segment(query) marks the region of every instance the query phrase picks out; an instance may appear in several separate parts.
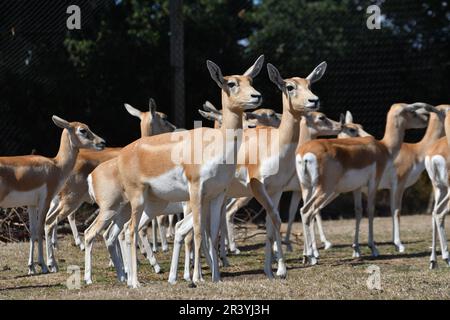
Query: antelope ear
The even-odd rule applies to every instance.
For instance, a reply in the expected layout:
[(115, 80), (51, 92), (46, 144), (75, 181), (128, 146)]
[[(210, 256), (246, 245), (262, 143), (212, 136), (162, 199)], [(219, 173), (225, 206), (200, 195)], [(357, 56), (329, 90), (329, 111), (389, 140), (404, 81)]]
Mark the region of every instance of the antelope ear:
[(260, 115), (256, 114), (252, 112), (245, 112), (246, 121), (247, 120), (254, 119), (258, 120), (260, 119)]
[(149, 101), (149, 110), (153, 116), (154, 113), (155, 114), (157, 107), (155, 100), (152, 98), (150, 98)]
[(346, 116), (345, 118), (344, 114), (341, 113), (340, 115), (340, 119), (339, 121), (341, 125), (344, 125), (346, 122)]
[(327, 67), (327, 63), (325, 61), (321, 63), (305, 78), (311, 82), (309, 83), (313, 83), (319, 81), (322, 77), (325, 72)]
[(221, 111), (216, 108), (211, 102), (207, 101), (205, 101), (205, 103), (203, 105), (203, 109), (208, 112), (216, 113), (217, 114), (221, 114)]
[(219, 121), (217, 115), (216, 117), (213, 113), (204, 111), (204, 110), (199, 109), (198, 111), (202, 116), (203, 117), (208, 120), (215, 121)]
[(124, 105), (126, 109), (131, 115), (136, 117), (140, 119), (141, 119), (142, 115), (142, 112), (139, 110), (126, 103)]
[(53, 114), (52, 119), (56, 126), (57, 126), (63, 129), (68, 129), (68, 131), (71, 127), (69, 122)]
[(225, 85), (225, 80), (223, 77), (220, 67), (213, 62), (209, 60), (207, 60), (207, 67), (210, 73), (211, 77), (217, 84), (221, 89), (226, 90), (227, 87)]
[(345, 116), (345, 123), (350, 124), (348, 123), (353, 123), (353, 117), (350, 111), (347, 110)]
[(269, 78), (274, 84), (276, 84), (279, 89), (284, 92), (285, 90), (285, 82), (282, 78), (277, 68), (273, 65), (269, 63), (268, 62), (267, 67)]
[(264, 55), (262, 55), (258, 57), (258, 58), (255, 62), (250, 68), (245, 71), (244, 76), (248, 76), (251, 78), (253, 78), (257, 76), (261, 70), (263, 66), (264, 62)]

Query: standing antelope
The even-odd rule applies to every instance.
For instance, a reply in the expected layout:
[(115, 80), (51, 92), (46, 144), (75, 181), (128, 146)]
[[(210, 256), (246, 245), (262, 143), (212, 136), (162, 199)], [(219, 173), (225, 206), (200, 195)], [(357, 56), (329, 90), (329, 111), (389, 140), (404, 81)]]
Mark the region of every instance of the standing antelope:
[[(56, 238), (56, 225), (68, 216), (74, 236), (76, 244), (83, 248), (84, 247), (78, 235), (74, 215), (83, 202), (91, 202), (88, 191), (87, 177), (99, 164), (116, 157), (122, 148), (107, 148), (102, 151), (83, 151), (78, 154), (75, 165), (63, 188), (53, 200), (54, 206), (48, 211), (45, 223), (45, 231), (47, 242), (47, 262), (49, 269), (53, 272), (57, 271), (57, 264), (54, 255), (54, 245)], [(140, 126), (141, 136), (145, 136), (172, 131), (176, 128), (167, 120), (167, 116), (163, 113), (156, 111), (157, 105), (152, 97), (149, 101), (149, 112), (142, 112), (128, 104), (125, 105), (126, 110), (132, 115), (140, 119)], [(52, 240), (52, 244), (50, 241), (50, 235), (53, 235)]]
[[(362, 137), (369, 136), (369, 135), (360, 124), (353, 123), (353, 117), (351, 113), (347, 111), (343, 120), (341, 114), (341, 120), (342, 126), (340, 131), (337, 136), (339, 138)], [(287, 250), (292, 252), (292, 247), (290, 242), (290, 238), (292, 227), (299, 205), (301, 197), (301, 191), (294, 191), (291, 200), (289, 208), (289, 216), (287, 229), (285, 238), (285, 242), (287, 245)], [(323, 230), (321, 216), (320, 213), (315, 216), (316, 219), (321, 241), (323, 243), (326, 250), (331, 248), (332, 244), (327, 240)], [(355, 210), (362, 209), (360, 194), (354, 193)], [(311, 131), (311, 138), (314, 139), (319, 135), (324, 135), (319, 132), (315, 134)], [(317, 248), (315, 247), (315, 243), (313, 240), (314, 255), (318, 258)], [(308, 141), (299, 142), (299, 145), (306, 143)], [(311, 226), (312, 232), (314, 229), (314, 222)]]
[(52, 199), (60, 190), (72, 171), (80, 148), (87, 148), (101, 150), (105, 147), (105, 141), (91, 131), (87, 125), (79, 122), (68, 122), (54, 115), (51, 120), (59, 127), (63, 129), (61, 137), (59, 150), (55, 158), (49, 158), (35, 155), (6, 157), (0, 157), (0, 207), (6, 208), (22, 206), (27, 206), (29, 216), (31, 237), (30, 242), (30, 251), (28, 264), (29, 274), (35, 274), (34, 261), (34, 251), (35, 241), (38, 241), (38, 261), (43, 273), (48, 272), (43, 255), (43, 243), (45, 216), (49, 208)]
[[(214, 246), (222, 206), (226, 191), (235, 172), (237, 156), (235, 151), (239, 146), (242, 135), (242, 124), (242, 115), (245, 110), (258, 107), (262, 101), (261, 94), (252, 87), (252, 80), (261, 70), (263, 63), (263, 55), (244, 74), (223, 77), (220, 68), (210, 60), (206, 62), (212, 78), (222, 90), (222, 104), (223, 120), (221, 129), (203, 128), (139, 139), (124, 148), (120, 153), (117, 161), (119, 174), (126, 195), (131, 205), (131, 218), (127, 233), (127, 243), (130, 254), (128, 261), (128, 285), (134, 288), (139, 286), (137, 276), (136, 235), (143, 210), (151, 218), (162, 211), (170, 202), (189, 201), (193, 215), (195, 248), (194, 283), (201, 280), (200, 250), (202, 229), (210, 235), (208, 241)], [(212, 250), (213, 281), (219, 281), (217, 254)], [(174, 154), (181, 150), (190, 155), (174, 161)], [(207, 228), (205, 224), (209, 217), (212, 228)], [(199, 152), (199, 148), (208, 152)]]
[[(282, 92), (283, 110), (281, 122), (279, 128), (265, 127), (244, 130), (245, 136), (249, 138), (242, 142), (238, 155), (239, 159), (251, 159), (256, 157), (254, 163), (247, 161), (238, 164), (235, 175), (227, 192), (227, 196), (236, 198), (254, 196), (267, 212), (266, 225), (265, 263), (264, 270), (267, 277), (273, 278), (272, 263), (272, 246), (276, 240), (277, 246), (277, 260), (278, 264), (277, 275), (281, 277), (286, 277), (286, 268), (281, 247), (280, 227), (281, 223), (278, 211), (278, 205), (283, 191), (292, 191), (298, 183), (295, 174), (295, 151), (298, 143), (300, 130), (300, 120), (305, 113), (319, 108), (319, 99), (310, 89), (311, 84), (319, 80), (323, 75), (326, 69), (326, 63), (324, 62), (318, 66), (305, 78), (295, 77), (286, 79), (282, 79), (277, 69), (271, 64), (267, 65), (270, 80), (275, 83)], [(179, 246), (174, 247), (169, 282), (175, 283), (179, 252)], [(217, 255), (217, 247), (213, 246), (210, 252)], [(272, 149), (273, 153), (261, 152)], [(263, 139), (265, 132), (269, 138)], [(194, 257), (198, 256), (196, 250)], [(176, 237), (176, 241), (181, 239)], [(218, 225), (220, 220), (216, 221)]]
[[(394, 167), (396, 178), (396, 187), (394, 192), (390, 192), (390, 203), (393, 222), (393, 242), (396, 248), (400, 252), (404, 252), (404, 247), (400, 240), (400, 227), (399, 220), (402, 200), (405, 190), (416, 183), (425, 168), (425, 153), (444, 133), (444, 124), (445, 112), (449, 107), (449, 105), (440, 105), (436, 107), (437, 112), (430, 113), (427, 129), (422, 139), (416, 143), (402, 143), (400, 150), (394, 161)], [(355, 232), (359, 234), (359, 227), (362, 216), (362, 207), (360, 191), (354, 191), (355, 206), (356, 226)], [(382, 179), (378, 189), (390, 189), (392, 185), (388, 179)], [(359, 257), (359, 252), (355, 252), (354, 257)], [(321, 238), (325, 236), (321, 234)], [(316, 258), (319, 255), (315, 254)]]
[(434, 207), (432, 213), (432, 243), (430, 261), (430, 269), (434, 269), (437, 265), (436, 250), (436, 238), (439, 234), (439, 238), (442, 258), (450, 267), (447, 239), (445, 228), (445, 218), (449, 210), (450, 184), (449, 178), (450, 160), (450, 120), (449, 105), (441, 106), (446, 109), (445, 126), (445, 136), (434, 143), (426, 152), (425, 163), (427, 173), (431, 180), (434, 192)]
[[(342, 129), (342, 124), (326, 117), (323, 113), (317, 112), (307, 112), (302, 118), (300, 125), (300, 135), (299, 142), (303, 143), (317, 136), (325, 135), (326, 136), (338, 134)], [(175, 237), (176, 241), (174, 243), (174, 253), (179, 252), (182, 239), (192, 230), (192, 220), (188, 215), (180, 225), (177, 225), (177, 229)], [(229, 244), (233, 246), (234, 240), (234, 235), (233, 237), (234, 230), (229, 226), (233, 227), (231, 222), (228, 215), (230, 211), (227, 211), (227, 221), (226, 225), (229, 230), (224, 229), (224, 237), (228, 232)], [(178, 258), (173, 257), (172, 260), (170, 279), (172, 283), (176, 280), (177, 264)], [(190, 280), (189, 269), (189, 265), (187, 260), (185, 260), (185, 270), (184, 277), (186, 280)], [(238, 198), (236, 202), (232, 202), (234, 207), (241, 199), (249, 201), (253, 197), (248, 197)], [(186, 255), (190, 252), (189, 246), (187, 246)]]
[[(312, 254), (312, 240), (310, 232), (310, 224), (313, 217), (324, 207), (341, 193), (352, 191), (367, 187), (367, 204), (369, 220), (369, 237), (368, 244), (374, 257), (378, 255), (373, 238), (373, 220), (376, 192), (382, 179), (387, 179), (391, 186), (391, 192), (395, 191), (397, 183), (394, 166), (394, 159), (399, 153), (406, 129), (413, 128), (424, 128), (428, 121), (423, 114), (417, 113), (418, 109), (425, 108), (429, 111), (435, 111), (427, 105), (420, 103), (413, 104), (393, 104), (388, 113), (385, 134), (382, 140), (377, 140), (370, 136), (344, 139), (327, 139), (315, 140), (305, 144), (297, 149), (296, 168), (300, 182), (304, 204), (300, 211), (303, 223), (303, 231), (305, 239), (304, 255), (312, 264), (316, 264), (316, 259)], [(355, 234), (354, 255), (359, 255), (359, 243), (357, 234)]]

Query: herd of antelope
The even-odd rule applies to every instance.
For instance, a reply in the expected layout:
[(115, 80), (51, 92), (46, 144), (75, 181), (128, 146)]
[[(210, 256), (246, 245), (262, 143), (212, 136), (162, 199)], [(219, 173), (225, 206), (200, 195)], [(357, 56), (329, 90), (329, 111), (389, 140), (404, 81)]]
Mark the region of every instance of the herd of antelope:
[[(29, 274), (35, 274), (34, 251), (37, 242), (38, 262), (43, 273), (59, 271), (54, 251), (57, 247), (56, 225), (67, 217), (76, 243), (85, 253), (85, 282), (92, 283), (92, 247), (97, 235), (102, 234), (119, 281), (127, 281), (128, 286), (139, 287), (137, 268), (138, 248), (146, 256), (156, 273), (161, 271), (155, 256), (158, 234), (164, 251), (168, 250), (167, 237), (173, 237), (174, 243), (169, 279), (170, 283), (176, 283), (181, 245), (185, 245), (184, 279), (195, 283), (202, 281), (201, 256), (205, 258), (211, 270), (212, 281), (220, 281), (219, 265), (228, 266), (227, 253), (238, 254), (233, 223), (234, 214), (254, 197), (267, 212), (264, 273), (270, 278), (274, 277), (272, 263), (277, 262), (276, 275), (283, 278), (287, 275), (280, 229), (279, 201), (283, 192), (292, 191), (287, 232), (284, 240), (287, 250), (291, 251), (290, 234), (301, 198), (303, 202), (300, 212), (304, 236), (303, 263), (316, 264), (319, 254), (315, 236), (315, 222), (325, 249), (333, 246), (326, 238), (319, 211), (343, 192), (353, 192), (356, 221), (352, 257), (360, 257), (359, 230), (362, 213), (362, 194), (366, 194), (369, 225), (368, 245), (374, 257), (378, 255), (374, 239), (373, 223), (376, 191), (389, 188), (393, 230), (393, 243), (399, 252), (406, 250), (400, 239), (399, 218), (405, 189), (416, 183), (425, 168), (432, 182), (435, 198), (432, 216), (432, 249), (429, 268), (436, 267), (436, 238), (438, 234), (443, 259), (450, 265), (444, 221), (449, 208), (450, 186), (448, 172), (450, 165), (450, 115), (446, 116), (450, 105), (433, 106), (425, 103), (394, 103), (388, 112), (384, 137), (378, 141), (355, 122), (349, 111), (336, 122), (319, 112), (319, 98), (310, 89), (324, 75), (327, 65), (323, 61), (306, 78), (296, 77), (283, 79), (275, 66), (267, 64), (269, 78), (282, 93), (282, 115), (268, 109), (253, 110), (262, 104), (262, 96), (251, 84), (264, 66), (264, 57), (260, 56), (252, 66), (241, 75), (223, 76), (220, 67), (208, 60), (207, 67), (212, 78), (221, 90), (222, 106), (221, 111), (208, 102), (199, 111), (204, 118), (215, 121), (214, 128), (202, 127), (191, 130), (177, 130), (164, 113), (156, 111), (156, 103), (150, 98), (149, 111), (142, 112), (127, 104), (126, 111), (140, 120), (141, 138), (122, 148), (105, 148), (105, 141), (80, 122), (68, 122), (56, 116), (51, 119), (62, 131), (58, 154), (53, 158), (31, 155), (0, 158), (0, 208), (27, 206), (31, 234), (28, 266)], [(98, 206), (98, 215), (84, 233), (84, 244), (79, 236), (75, 222), (75, 212), (85, 202), (95, 202)], [(413, 128), (427, 128), (423, 139), (417, 143), (403, 143), (405, 131)], [(173, 153), (180, 149), (197, 159), (174, 161)], [(225, 137), (200, 140), (200, 147), (197, 137)], [(169, 227), (166, 231), (165, 215), (169, 217)], [(147, 236), (152, 225), (152, 242)], [(268, 139), (259, 139), (264, 131)], [(44, 262), (44, 239), (47, 261)], [(334, 138), (316, 138), (324, 136), (338, 136)]]

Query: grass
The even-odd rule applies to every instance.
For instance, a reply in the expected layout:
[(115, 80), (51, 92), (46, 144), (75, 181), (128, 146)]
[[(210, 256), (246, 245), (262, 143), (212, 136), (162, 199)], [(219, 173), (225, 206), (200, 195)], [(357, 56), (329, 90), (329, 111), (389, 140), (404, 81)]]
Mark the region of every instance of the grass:
[[(182, 279), (182, 265), (179, 270), (180, 279), (176, 285), (169, 285), (167, 281), (171, 252), (156, 254), (164, 273), (155, 275), (144, 256), (140, 256), (139, 277), (142, 287), (136, 290), (126, 288), (124, 284), (117, 282), (113, 268), (108, 267), (108, 256), (101, 238), (95, 243), (93, 251), (93, 285), (87, 286), (82, 283), (81, 289), (70, 290), (65, 286), (69, 275), (66, 271), (69, 265), (79, 265), (83, 278), (84, 254), (72, 245), (72, 238), (66, 235), (60, 239), (60, 249), (56, 252), (59, 263), (60, 271), (54, 274), (27, 276), (28, 243), (10, 243), (1, 245), (0, 254), (0, 299), (450, 299), (450, 269), (439, 259), (437, 270), (428, 270), (431, 239), (431, 219), (428, 215), (402, 216), (402, 238), (406, 248), (406, 253), (397, 253), (389, 242), (391, 238), (391, 220), (387, 218), (375, 218), (375, 236), (381, 256), (377, 258), (371, 258), (367, 246), (362, 246), (362, 259), (351, 259), (352, 251), (351, 247), (354, 225), (354, 220), (325, 221), (324, 227), (328, 237), (335, 247), (327, 251), (321, 250), (319, 265), (312, 267), (303, 265), (301, 261), (301, 224), (296, 224), (294, 228), (294, 251), (285, 255), (288, 268), (288, 276), (286, 280), (267, 280), (263, 272), (264, 254), (264, 229), (259, 229), (254, 225), (245, 226), (246, 235), (254, 235), (245, 241), (237, 241), (241, 251), (240, 255), (230, 257), (231, 267), (221, 269), (222, 283), (211, 283), (209, 270), (203, 266), (205, 281), (196, 288), (189, 288), (187, 283)], [(381, 290), (369, 290), (366, 283), (368, 276), (367, 267), (374, 264), (381, 269)], [(367, 219), (361, 225), (363, 243), (367, 241)], [(239, 234), (243, 239), (243, 228)]]

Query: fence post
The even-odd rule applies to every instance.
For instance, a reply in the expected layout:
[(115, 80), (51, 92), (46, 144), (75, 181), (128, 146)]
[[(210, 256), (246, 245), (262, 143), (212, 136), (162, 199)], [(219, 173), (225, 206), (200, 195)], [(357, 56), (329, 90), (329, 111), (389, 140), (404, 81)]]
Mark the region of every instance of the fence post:
[(170, 61), (172, 73), (172, 86), (173, 90), (172, 101), (172, 116), (176, 125), (179, 127), (185, 127), (185, 94), (184, 71), (184, 30), (182, 8), (182, 0), (170, 0), (169, 8), (170, 14), (170, 30), (171, 34), (170, 39)]

